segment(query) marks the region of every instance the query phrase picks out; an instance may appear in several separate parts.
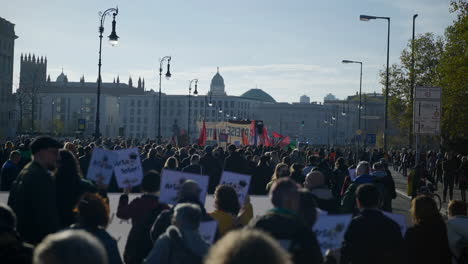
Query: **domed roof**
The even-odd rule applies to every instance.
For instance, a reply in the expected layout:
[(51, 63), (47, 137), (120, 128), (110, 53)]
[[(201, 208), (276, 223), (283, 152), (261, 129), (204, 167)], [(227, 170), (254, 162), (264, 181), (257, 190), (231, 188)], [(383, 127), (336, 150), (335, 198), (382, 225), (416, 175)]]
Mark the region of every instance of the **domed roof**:
[(262, 90), (257, 88), (253, 88), (242, 94), (240, 97), (257, 100), (261, 101), (274, 103), (276, 102), (274, 98), (267, 93)]
[(224, 88), (224, 80), (222, 76), (221, 76), (219, 72), (219, 68), (218, 66), (218, 70), (217, 72), (213, 77), (211, 81), (211, 85), (214, 86), (223, 86)]
[(63, 82), (61, 83), (65, 82), (68, 82), (68, 78), (67, 77), (63, 72), (62, 70), (62, 73), (57, 77), (56, 82)]

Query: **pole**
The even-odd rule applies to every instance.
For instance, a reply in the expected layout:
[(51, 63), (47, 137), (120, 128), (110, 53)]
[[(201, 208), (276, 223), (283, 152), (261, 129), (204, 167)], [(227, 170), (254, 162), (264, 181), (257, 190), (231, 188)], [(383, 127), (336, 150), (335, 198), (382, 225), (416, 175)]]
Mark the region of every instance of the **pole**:
[[(96, 108), (95, 129), (95, 134), (94, 136), (96, 141), (100, 136), (100, 105), (101, 85), (101, 67), (102, 63), (101, 62), (102, 44), (102, 40), (103, 36), (102, 34), (104, 30), (103, 23), (104, 22), (102, 18), (101, 19), (101, 24), (99, 28), (100, 35), (99, 36), (99, 50), (98, 69), (98, 73), (97, 94), (97, 103)], [(104, 12), (103, 16), (104, 18), (105, 14)]]
[(162, 73), (162, 63), (161, 61), (159, 72), (159, 95), (158, 112), (158, 133), (157, 140), (158, 144), (160, 144), (162, 143), (161, 138), (161, 91)]
[(386, 18), (388, 23), (387, 46), (387, 55), (386, 76), (386, 81), (385, 98), (384, 125), (384, 131), (383, 136), (384, 136), (383, 140), (384, 146), (384, 151), (387, 151), (387, 136), (388, 130), (387, 132), (388, 126), (388, 105), (389, 85), (389, 54), (390, 34), (390, 17)]
[[(412, 48), (411, 61), (411, 77), (410, 98), (410, 109), (413, 110), (414, 101), (414, 95), (415, 75), (415, 68), (414, 70), (415, 64), (414, 50), (415, 38), (415, 20), (418, 15), (416, 13), (413, 17), (412, 39), (412, 43), (411, 48)], [(409, 141), (409, 147), (411, 150), (413, 143), (413, 122), (411, 122), (409, 129), (409, 133), (408, 137)], [(411, 118), (413, 117), (412, 115)]]
[(191, 103), (190, 99), (191, 95), (191, 86), (189, 86), (188, 103), (189, 104), (188, 107), (188, 125), (187, 130), (188, 140), (189, 145), (190, 143), (190, 123), (191, 107)]

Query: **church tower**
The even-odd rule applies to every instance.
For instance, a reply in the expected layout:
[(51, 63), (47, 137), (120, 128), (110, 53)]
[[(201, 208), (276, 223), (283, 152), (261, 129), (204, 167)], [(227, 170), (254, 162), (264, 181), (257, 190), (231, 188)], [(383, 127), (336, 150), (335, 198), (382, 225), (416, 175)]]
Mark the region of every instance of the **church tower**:
[(219, 67), (217, 67), (217, 72), (214, 76), (211, 81), (210, 90), (211, 94), (217, 96), (215, 95), (222, 96), (226, 96), (224, 80), (222, 76), (219, 73)]
[(41, 57), (36, 57), (33, 53), (32, 57), (31, 54), (26, 55), (21, 54), (20, 61), (20, 82), (19, 87), (20, 89), (24, 88), (28, 89), (32, 88), (32, 85), (36, 85), (35, 90), (45, 84), (47, 76), (47, 58)]

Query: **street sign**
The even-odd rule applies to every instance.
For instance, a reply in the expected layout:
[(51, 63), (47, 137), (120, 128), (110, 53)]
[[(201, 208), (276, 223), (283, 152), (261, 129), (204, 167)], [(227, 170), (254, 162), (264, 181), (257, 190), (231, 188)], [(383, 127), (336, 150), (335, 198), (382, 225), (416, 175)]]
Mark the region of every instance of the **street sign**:
[(362, 134), (362, 130), (358, 129), (357, 131), (356, 129), (356, 134), (359, 135), (360, 135)]
[(413, 107), (413, 119), (414, 133), (419, 134), (440, 134), (441, 103), (441, 88), (435, 87), (415, 87), (415, 95)]
[(376, 134), (367, 134), (366, 137), (366, 142), (369, 144), (375, 144), (376, 142)]
[(81, 131), (85, 131), (86, 125), (86, 119), (78, 119), (78, 130)]

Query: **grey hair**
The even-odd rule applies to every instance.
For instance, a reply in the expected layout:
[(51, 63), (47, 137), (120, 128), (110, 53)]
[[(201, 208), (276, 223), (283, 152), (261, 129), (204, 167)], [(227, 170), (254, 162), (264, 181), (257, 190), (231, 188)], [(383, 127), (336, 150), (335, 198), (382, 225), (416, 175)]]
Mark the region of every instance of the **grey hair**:
[(186, 180), (181, 186), (179, 192), (179, 199), (194, 198), (196, 198), (198, 201), (200, 194), (201, 190), (197, 182), (196, 182), (192, 180)]
[(357, 166), (356, 171), (356, 175), (362, 175), (370, 172), (370, 166), (368, 162), (366, 161), (360, 161)]
[(33, 259), (33, 264), (57, 264), (61, 263), (74, 264), (80, 264), (84, 263), (89, 264), (107, 264), (108, 260), (105, 248), (100, 241), (88, 232), (81, 230), (68, 230), (48, 235), (34, 250)]
[(195, 204), (187, 203), (183, 203), (176, 205), (174, 211), (174, 221), (178, 224), (180, 228), (185, 229), (197, 230), (199, 226), (201, 219), (201, 210), (199, 206)]

